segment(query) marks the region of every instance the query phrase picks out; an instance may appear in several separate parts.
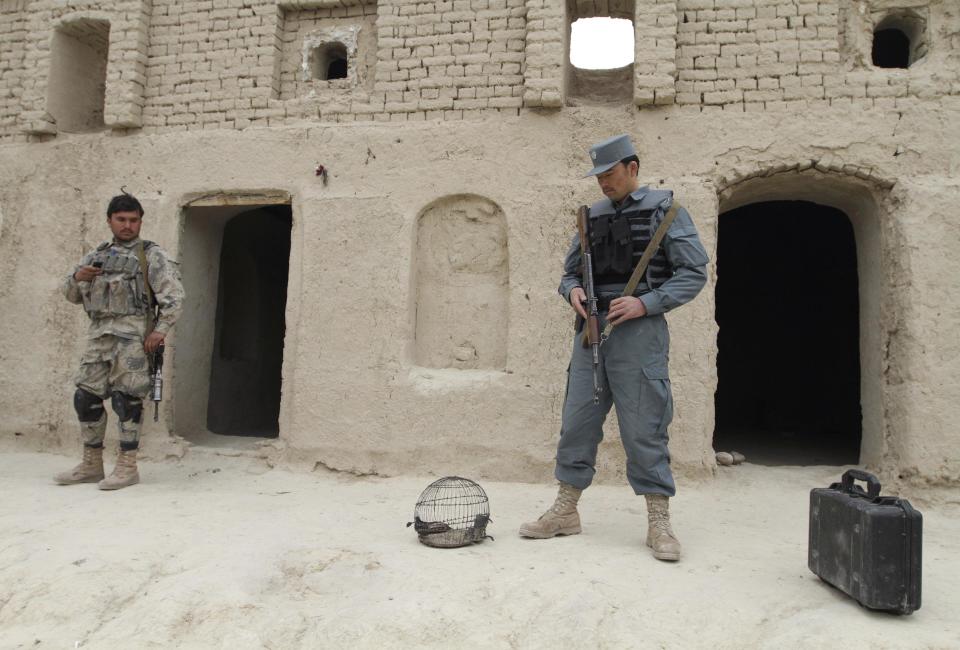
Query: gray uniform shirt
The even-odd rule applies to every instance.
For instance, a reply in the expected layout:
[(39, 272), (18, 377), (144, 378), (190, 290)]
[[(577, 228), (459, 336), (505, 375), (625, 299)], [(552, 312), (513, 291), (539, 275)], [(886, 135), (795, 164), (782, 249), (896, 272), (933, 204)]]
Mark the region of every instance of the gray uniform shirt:
[[(662, 314), (690, 301), (701, 291), (707, 280), (706, 268), (709, 258), (700, 240), (696, 227), (686, 209), (680, 208), (661, 244), (673, 272), (673, 276), (657, 288), (640, 296), (648, 315)], [(673, 192), (668, 190), (652, 190), (645, 186), (631, 193), (632, 198), (640, 203), (640, 209), (653, 211), (653, 228), (658, 227), (673, 202)], [(575, 233), (564, 261), (564, 270), (558, 291), (569, 303), (571, 290), (582, 286), (580, 274), (581, 258), (579, 233)], [(606, 291), (614, 288), (605, 286)], [(640, 290), (646, 285), (641, 283)]]

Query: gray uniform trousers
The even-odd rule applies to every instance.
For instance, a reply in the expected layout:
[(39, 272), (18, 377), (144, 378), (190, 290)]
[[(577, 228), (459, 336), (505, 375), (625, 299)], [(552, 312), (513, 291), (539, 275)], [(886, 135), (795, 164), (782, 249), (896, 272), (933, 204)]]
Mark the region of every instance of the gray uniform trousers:
[[(661, 314), (632, 319), (616, 326), (601, 347), (601, 381), (604, 389), (597, 405), (593, 401), (592, 351), (582, 346), (579, 332), (574, 338), (555, 473), (558, 480), (581, 489), (588, 487), (593, 479), (598, 446), (603, 437), (602, 425), (611, 406), (615, 406), (627, 460), (627, 479), (636, 494), (659, 494), (674, 497), (675, 486), (670, 466), (667, 428), (673, 418), (673, 404), (668, 371), (669, 333), (665, 317)], [(605, 324), (605, 313), (601, 313), (601, 331)]]

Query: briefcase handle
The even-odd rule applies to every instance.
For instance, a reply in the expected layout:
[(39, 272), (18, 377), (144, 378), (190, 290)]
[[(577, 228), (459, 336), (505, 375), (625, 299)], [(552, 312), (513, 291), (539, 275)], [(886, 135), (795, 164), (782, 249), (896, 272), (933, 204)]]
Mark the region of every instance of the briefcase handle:
[(864, 491), (858, 486), (854, 486), (854, 481), (859, 480), (867, 483), (867, 489), (866, 496), (871, 499), (876, 498), (879, 494), (881, 489), (881, 485), (877, 477), (870, 473), (859, 469), (850, 469), (843, 474), (841, 484), (843, 490), (850, 493)]

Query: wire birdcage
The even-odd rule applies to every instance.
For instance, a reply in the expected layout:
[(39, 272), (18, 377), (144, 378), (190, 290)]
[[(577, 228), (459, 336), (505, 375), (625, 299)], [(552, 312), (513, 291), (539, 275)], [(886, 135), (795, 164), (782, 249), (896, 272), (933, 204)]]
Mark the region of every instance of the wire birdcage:
[(492, 537), (486, 534), (486, 526), (491, 521), (489, 511), (489, 500), (483, 489), (472, 480), (460, 477), (451, 476), (442, 478), (430, 484), (421, 494), (416, 504), (413, 522), (408, 522), (407, 526), (413, 525), (421, 543), (429, 546), (447, 548), (460, 547)]

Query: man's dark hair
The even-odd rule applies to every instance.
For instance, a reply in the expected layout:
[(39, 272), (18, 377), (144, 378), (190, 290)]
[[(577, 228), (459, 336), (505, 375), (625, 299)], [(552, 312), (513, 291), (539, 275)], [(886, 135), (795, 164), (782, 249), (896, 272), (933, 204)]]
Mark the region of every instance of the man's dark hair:
[(107, 213), (108, 220), (114, 214), (118, 212), (136, 211), (142, 218), (144, 211), (139, 201), (131, 194), (125, 192), (113, 197), (108, 204)]
[(637, 155), (632, 155), (625, 158), (620, 161), (623, 165), (629, 169), (629, 164), (632, 162), (637, 162), (638, 172), (639, 174), (639, 159)]

